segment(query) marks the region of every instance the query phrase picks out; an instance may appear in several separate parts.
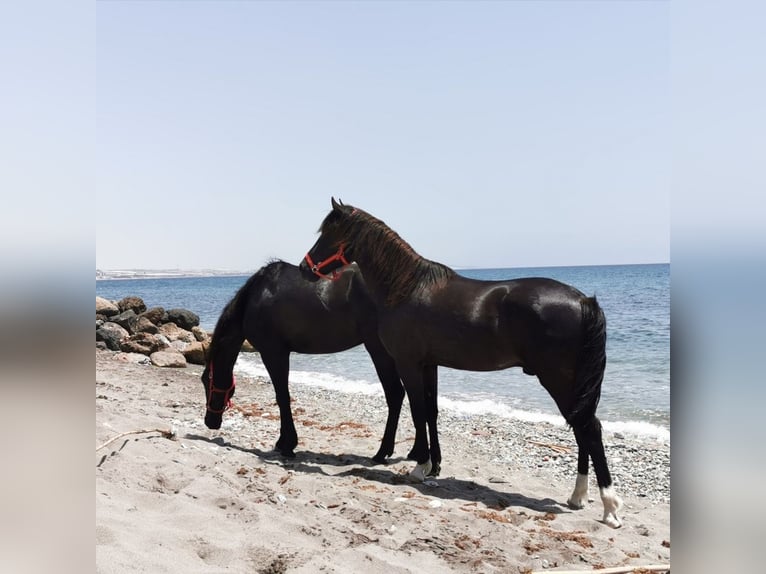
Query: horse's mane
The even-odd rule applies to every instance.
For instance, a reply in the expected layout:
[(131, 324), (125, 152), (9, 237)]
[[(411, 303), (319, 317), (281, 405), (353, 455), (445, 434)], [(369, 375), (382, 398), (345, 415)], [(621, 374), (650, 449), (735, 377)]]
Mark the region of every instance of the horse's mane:
[(422, 289), (441, 285), (456, 275), (455, 271), (447, 266), (427, 259), (421, 256), (403, 239), (383, 222), (366, 212), (346, 204), (341, 207), (344, 215), (340, 218), (331, 218), (332, 212), (324, 221), (319, 231), (324, 231), (325, 225), (334, 225), (341, 242), (356, 253), (364, 253), (378, 270), (377, 277), (380, 286), (385, 292), (385, 305), (390, 306), (398, 304)]
[(222, 343), (222, 339), (227, 335), (240, 333), (241, 327), (235, 323), (241, 321), (244, 311), (244, 306), (248, 300), (248, 295), (254, 288), (259, 288), (264, 282), (275, 278), (283, 267), (289, 264), (279, 259), (271, 259), (251, 276), (247, 280), (222, 310), (211, 338), (207, 354), (208, 357), (213, 357), (218, 346)]

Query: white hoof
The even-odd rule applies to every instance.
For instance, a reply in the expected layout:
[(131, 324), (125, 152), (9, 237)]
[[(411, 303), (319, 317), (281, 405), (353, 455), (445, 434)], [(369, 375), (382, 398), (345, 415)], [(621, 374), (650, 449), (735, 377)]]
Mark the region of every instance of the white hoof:
[(607, 515), (606, 511), (603, 520), (604, 523), (612, 528), (617, 529), (621, 528), (622, 524), (620, 519), (616, 515), (612, 514)]
[(574, 510), (582, 510), (585, 506), (586, 499), (582, 498), (575, 498), (574, 493), (567, 501), (568, 507)]
[(422, 464), (417, 465), (409, 474), (411, 478), (420, 482), (423, 482), (430, 472), (432, 467), (430, 459)]
[(621, 508), (623, 504), (621, 499), (613, 491), (611, 487), (609, 487), (600, 489), (602, 501), (604, 508), (603, 522), (607, 525), (613, 528), (620, 528), (622, 525), (617, 513)]
[(584, 508), (588, 499), (588, 476), (578, 473), (575, 488), (571, 496), (567, 501), (568, 506), (573, 509), (580, 509)]

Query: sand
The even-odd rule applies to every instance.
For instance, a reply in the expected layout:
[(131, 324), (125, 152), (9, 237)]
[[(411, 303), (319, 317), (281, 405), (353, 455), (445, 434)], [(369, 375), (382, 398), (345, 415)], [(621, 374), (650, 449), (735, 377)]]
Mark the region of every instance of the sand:
[[(201, 366), (171, 369), (122, 362), (118, 353), (96, 350), (96, 448), (122, 432), (151, 429), (172, 431), (172, 439), (155, 432), (127, 435), (96, 451), (96, 562), (98, 573), (137, 572), (218, 572), (299, 573), (512, 572), (555, 571), (670, 564), (670, 502), (655, 493), (642, 493), (612, 461), (616, 487), (624, 502), (620, 530), (601, 523), (602, 506), (591, 475), (590, 502), (583, 510), (570, 510), (565, 503), (575, 484), (575, 453), (561, 458), (575, 444), (570, 431), (553, 429), (564, 445), (527, 438), (542, 436), (530, 423), (440, 416), (440, 435), (444, 459), (440, 478), (422, 484), (406, 476), (415, 464), (405, 458), (414, 436), (407, 406), (401, 416), (395, 455), (387, 465), (374, 465), (369, 458), (377, 449), (383, 428), (385, 402), (382, 396), (346, 395), (297, 385), (291, 388), (299, 443), (294, 459), (286, 459), (272, 452), (280, 427), (272, 387), (261, 379), (239, 378), (233, 409), (225, 413), (223, 428), (215, 432), (204, 427), (204, 393), (199, 377)], [(669, 477), (669, 446), (650, 447), (626, 439), (632, 451), (650, 458), (664, 479)], [(501, 456), (496, 452), (503, 443), (518, 445)], [(607, 437), (607, 456), (614, 456)]]

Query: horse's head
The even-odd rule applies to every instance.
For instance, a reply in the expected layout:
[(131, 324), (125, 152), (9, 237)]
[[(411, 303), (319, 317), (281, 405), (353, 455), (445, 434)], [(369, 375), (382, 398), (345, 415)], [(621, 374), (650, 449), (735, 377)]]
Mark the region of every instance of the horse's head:
[(349, 264), (351, 260), (349, 255), (350, 243), (348, 234), (349, 230), (348, 223), (352, 215), (358, 210), (349, 205), (345, 205), (341, 202), (336, 202), (334, 198), (331, 199), (332, 210), (325, 218), (320, 227), (320, 236), (304, 258), (300, 266), (304, 270), (308, 270), (317, 275), (324, 278), (336, 278), (337, 270)]
[[(206, 405), (205, 423), (208, 428), (213, 429), (220, 429), (222, 422), (222, 414), (230, 405), (230, 400), (235, 391), (235, 380), (233, 374), (230, 375), (228, 386), (222, 387), (214, 375), (212, 360), (208, 360), (201, 376), (201, 380), (205, 391)], [(219, 377), (219, 379), (224, 379), (224, 377)]]

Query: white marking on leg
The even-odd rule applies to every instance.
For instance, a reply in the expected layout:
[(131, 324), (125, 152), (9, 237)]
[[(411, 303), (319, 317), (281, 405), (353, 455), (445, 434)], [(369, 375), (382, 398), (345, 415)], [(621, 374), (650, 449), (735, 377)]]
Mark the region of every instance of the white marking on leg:
[(584, 508), (588, 498), (588, 475), (578, 473), (574, 490), (567, 502), (568, 506), (574, 509), (580, 509)]
[(604, 509), (603, 522), (613, 528), (619, 528), (623, 525), (617, 514), (623, 504), (621, 499), (613, 490), (611, 486), (599, 489)]
[(415, 467), (409, 474), (410, 477), (420, 482), (423, 482), (428, 474), (430, 473), (432, 466), (430, 458), (424, 463), (416, 465)]

